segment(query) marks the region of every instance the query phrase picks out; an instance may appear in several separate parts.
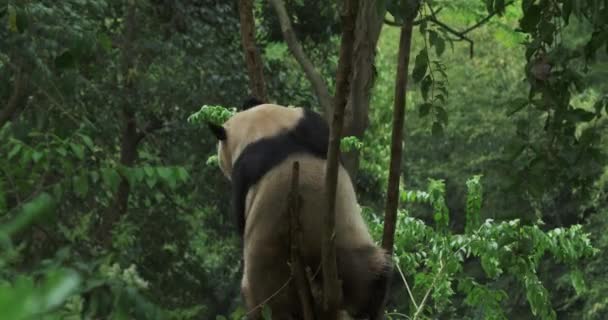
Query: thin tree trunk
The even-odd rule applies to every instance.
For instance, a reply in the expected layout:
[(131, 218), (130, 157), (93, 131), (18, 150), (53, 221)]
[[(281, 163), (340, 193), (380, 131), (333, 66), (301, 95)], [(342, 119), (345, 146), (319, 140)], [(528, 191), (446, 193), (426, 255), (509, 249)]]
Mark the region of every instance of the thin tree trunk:
[(242, 44), (249, 77), (249, 87), (254, 96), (262, 101), (268, 101), (267, 96), (263, 71), (263, 63), (256, 45), (255, 36), (255, 22), (253, 12), (253, 0), (239, 0), (239, 10), (240, 20), (241, 40)]
[[(395, 102), (393, 108), (393, 129), (391, 139), (391, 157), (388, 181), (386, 205), (386, 210), (384, 214), (384, 228), (382, 238), (382, 246), (391, 256), (393, 253), (393, 245), (395, 241), (395, 232), (397, 221), (397, 210), (399, 207), (399, 180), (401, 176), (401, 162), (403, 150), (403, 126), (405, 122), (405, 115), (407, 84), (408, 67), (410, 60), (410, 50), (412, 42), (412, 32), (415, 14), (412, 14), (410, 19), (403, 25), (399, 39), (399, 53), (398, 58), (397, 73), (395, 81)], [(385, 291), (383, 300), (384, 305), (389, 294), (391, 277), (387, 277), (383, 286)], [(380, 314), (376, 315), (375, 319), (383, 319), (384, 307), (380, 308)], [(417, 11), (418, 7), (413, 10)]]
[[(129, 167), (133, 165), (136, 159), (137, 153), (137, 145), (141, 139), (138, 138), (136, 117), (133, 108), (133, 104), (130, 98), (133, 94), (133, 85), (130, 72), (134, 64), (134, 57), (133, 46), (136, 20), (135, 17), (135, 3), (129, 1), (125, 1), (126, 5), (125, 22), (125, 28), (122, 46), (121, 67), (121, 71), (124, 81), (122, 109), (122, 116), (123, 128), (121, 141), (120, 164)], [(100, 239), (107, 247), (111, 242), (111, 232), (114, 226), (118, 221), (126, 212), (128, 208), (128, 201), (130, 193), (130, 187), (127, 179), (122, 177), (117, 190), (114, 204), (106, 214), (101, 227), (98, 231)]]
[[(401, 172), (401, 167), (403, 148), (403, 136), (405, 117), (407, 80), (412, 36), (413, 24), (415, 14), (412, 14), (410, 19), (407, 20), (401, 30), (399, 45), (398, 61), (398, 65), (395, 84), (395, 94), (393, 114), (391, 145), (391, 154), (387, 193), (386, 209), (385, 214), (382, 246), (389, 254), (393, 254), (394, 237), (396, 226), (396, 221), (399, 202), (399, 187)], [(390, 285), (390, 276), (384, 285), (386, 299)], [(377, 315), (375, 319), (381, 319), (381, 315)]]
[(391, 156), (387, 192), (387, 196), (382, 247), (392, 254), (394, 239), (395, 227), (397, 211), (399, 203), (399, 187), (401, 172), (401, 164), (403, 149), (403, 130), (405, 119), (406, 97), (407, 80), (413, 24), (413, 19), (405, 23), (401, 30), (399, 46), (398, 65), (395, 86), (395, 93), (392, 128), (391, 147)]
[(325, 189), (327, 198), (328, 208), (324, 218), (322, 257), (324, 319), (336, 319), (338, 305), (341, 300), (341, 287), (337, 272), (335, 238), (335, 212), (336, 194), (339, 165), (338, 161), (340, 141), (343, 127), (344, 111), (346, 106), (352, 67), (352, 58), (354, 43), (354, 32), (355, 28), (358, 0), (345, 0), (342, 14), (342, 35), (339, 60), (336, 81), (336, 94), (334, 100), (333, 116), (332, 120), (326, 166)]
[(332, 98), (326, 85), (320, 73), (315, 68), (304, 52), (296, 36), (292, 26), (283, 1), (281, 0), (269, 0), (270, 4), (274, 7), (278, 17), (284, 39), (295, 58), (302, 68), (306, 76), (310, 82), (322, 108), (324, 113), (325, 119), (329, 119), (329, 117), (332, 113)]
[[(369, 123), (369, 107), (372, 89), (375, 78), (374, 62), (377, 44), (383, 24), (383, 15), (378, 9), (378, 0), (369, 0), (360, 2), (358, 13), (355, 32), (355, 43), (353, 61), (353, 74), (351, 82), (351, 88), (346, 109), (345, 120), (345, 136), (353, 136), (362, 139)], [(359, 152), (356, 150), (342, 154), (344, 165), (353, 180), (356, 178), (359, 162)]]
[(12, 118), (15, 113), (25, 105), (25, 101), (27, 88), (27, 75), (26, 75), (23, 67), (20, 63), (16, 63), (13, 87), (13, 90), (6, 105), (0, 112), (0, 129)]

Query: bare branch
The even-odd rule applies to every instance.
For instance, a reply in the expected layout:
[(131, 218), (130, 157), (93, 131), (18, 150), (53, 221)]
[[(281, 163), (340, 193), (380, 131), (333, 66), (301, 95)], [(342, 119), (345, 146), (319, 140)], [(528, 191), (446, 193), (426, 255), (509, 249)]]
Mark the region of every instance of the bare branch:
[(314, 320), (314, 316), (313, 299), (309, 283), (304, 266), (301, 259), (300, 243), (301, 235), (301, 230), (299, 221), (300, 207), (301, 209), (299, 190), (299, 162), (295, 161), (292, 168), (292, 180), (291, 189), (289, 195), (289, 199), (288, 212), (290, 220), (289, 228), (290, 232), (290, 264), (292, 276), (300, 301), (303, 313), (304, 320)]
[(283, 1), (281, 0), (269, 0), (270, 3), (274, 8), (277, 14), (283, 35), (284, 39), (295, 58), (302, 68), (306, 76), (310, 82), (322, 108), (323, 108), (326, 119), (329, 119), (332, 107), (332, 99), (327, 86), (323, 80), (322, 76), (315, 68), (304, 52), (296, 36), (292, 26)]

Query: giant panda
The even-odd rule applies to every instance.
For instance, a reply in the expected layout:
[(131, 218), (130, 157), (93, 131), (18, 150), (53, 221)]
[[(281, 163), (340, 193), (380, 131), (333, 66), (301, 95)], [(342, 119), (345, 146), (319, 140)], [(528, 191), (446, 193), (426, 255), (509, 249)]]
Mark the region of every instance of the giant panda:
[[(242, 108), (221, 126), (209, 123), (209, 127), (218, 140), (218, 154), (220, 170), (231, 181), (233, 209), (237, 219), (238, 229), (242, 236), (244, 261), (241, 291), (250, 319), (259, 319), (262, 305), (266, 304), (271, 308), (274, 319), (298, 319), (302, 313), (297, 293), (293, 285), (286, 285), (290, 277), (287, 203), (293, 162), (298, 161), (300, 165), (299, 191), (301, 198), (300, 222), (302, 230), (301, 256), (306, 266), (316, 272), (315, 280), (320, 286), (321, 280), (320, 270), (323, 223), (323, 216), (327, 210), (324, 197), (325, 165), (329, 136), (329, 128), (321, 116), (309, 110), (262, 103), (254, 98), (244, 103)], [(374, 244), (360, 211), (352, 182), (345, 168), (340, 163), (336, 196), (335, 241), (337, 253), (338, 274), (342, 282), (342, 308), (352, 317), (374, 318), (383, 304), (385, 280), (392, 270), (389, 256)]]

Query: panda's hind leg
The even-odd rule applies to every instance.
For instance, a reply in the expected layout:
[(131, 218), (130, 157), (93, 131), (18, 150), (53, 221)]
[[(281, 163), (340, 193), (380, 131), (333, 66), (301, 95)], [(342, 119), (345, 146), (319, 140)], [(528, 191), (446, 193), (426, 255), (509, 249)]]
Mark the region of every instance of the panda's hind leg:
[(371, 245), (362, 247), (345, 249), (343, 248), (337, 248), (337, 262), (339, 275), (342, 281), (343, 289), (343, 299), (344, 305), (351, 315), (370, 319), (374, 319), (382, 306), (383, 306), (387, 281), (392, 272), (392, 265), (390, 261), (390, 257), (381, 249)]
[(248, 312), (247, 319), (262, 319), (261, 315), (264, 305), (268, 306), (271, 310), (273, 319), (297, 320), (301, 314), (298, 297), (291, 284), (290, 277), (290, 271), (285, 254), (277, 254), (267, 246), (260, 250), (249, 253), (256, 259), (249, 259), (245, 264), (245, 270), (241, 290)]

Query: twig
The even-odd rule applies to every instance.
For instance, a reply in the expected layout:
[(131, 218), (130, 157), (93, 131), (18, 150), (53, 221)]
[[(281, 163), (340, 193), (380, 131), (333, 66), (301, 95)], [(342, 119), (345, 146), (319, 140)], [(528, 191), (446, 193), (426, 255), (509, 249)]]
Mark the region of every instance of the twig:
[(328, 119), (332, 109), (332, 99), (327, 86), (319, 72), (315, 68), (304, 52), (296, 36), (292, 26), (283, 1), (281, 0), (269, 0), (270, 4), (274, 7), (278, 17), (284, 39), (295, 58), (302, 68), (306, 76), (310, 82), (327, 119)]
[[(494, 11), (468, 28), (462, 31), (463, 34), (465, 34), (479, 27), (483, 24), (489, 21), (492, 17), (498, 13), (499, 12)], [(511, 5), (516, 1), (510, 1), (504, 4), (505, 9), (507, 7), (510, 5)], [(436, 11), (437, 14), (440, 11)]]
[[(431, 12), (431, 14), (428, 21), (433, 23), (440, 27), (449, 33), (455, 36), (459, 40), (468, 42), (469, 44), (470, 57), (472, 58), (474, 53), (474, 41), (465, 35), (484, 24), (489, 21), (492, 17), (498, 13), (497, 11), (492, 12), (471, 26), (462, 31), (458, 31), (439, 20), (437, 17), (439, 10), (433, 10), (432, 6), (428, 4), (428, 7)], [(514, 3), (514, 1), (510, 1), (504, 5), (506, 7)]]
[(418, 318), (418, 317), (422, 311), (427, 300), (438, 279), (442, 272), (445, 265), (441, 259), (440, 257), (440, 268), (437, 273), (430, 286), (425, 294), (421, 303), (418, 307), (413, 317), (414, 320)]
[(260, 303), (248, 311), (247, 311), (246, 315), (248, 315), (252, 313), (259, 308), (260, 308), (282, 291), (291, 281), (293, 278), (290, 276), (282, 286), (278, 289), (271, 295)]
[(289, 226), (290, 234), (290, 264), (292, 276), (301, 304), (304, 320), (314, 320), (313, 298), (312, 294), (303, 264), (301, 260), (300, 251), (300, 231), (299, 218), (300, 210), (299, 179), (299, 162), (295, 161), (292, 168), (292, 178), (291, 189), (289, 194), (288, 211), (290, 222)]
[(412, 303), (417, 310), (418, 306), (415, 300), (415, 298), (405, 277), (398, 263), (396, 263), (396, 266), (399, 273), (406, 287), (407, 291)]

